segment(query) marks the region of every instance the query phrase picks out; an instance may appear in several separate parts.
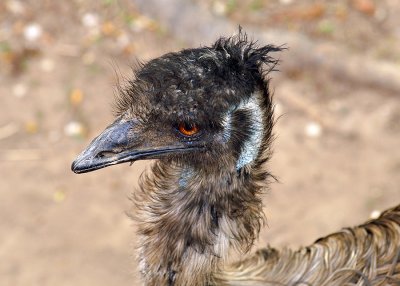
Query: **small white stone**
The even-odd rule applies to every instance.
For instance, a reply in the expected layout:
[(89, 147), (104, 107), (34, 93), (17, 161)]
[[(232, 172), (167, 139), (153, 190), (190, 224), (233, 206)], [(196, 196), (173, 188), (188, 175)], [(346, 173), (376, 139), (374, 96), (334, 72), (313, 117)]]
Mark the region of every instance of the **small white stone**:
[(21, 98), (25, 96), (27, 92), (27, 87), (23, 83), (19, 83), (15, 85), (14, 85), (12, 89), (13, 95), (19, 98)]
[(40, 64), (41, 69), (46, 72), (51, 72), (55, 69), (54, 68), (55, 65), (53, 60), (46, 58), (44, 60), (43, 58)]
[(124, 33), (122, 33), (122, 34), (118, 36), (117, 41), (118, 46), (122, 48), (123, 48), (129, 45), (130, 41), (128, 35)]
[(322, 128), (321, 127), (318, 123), (314, 122), (310, 122), (306, 125), (305, 130), (305, 132), (307, 136), (312, 138), (316, 138), (320, 136), (322, 132)]
[(85, 27), (94, 28), (92, 27), (97, 27), (99, 23), (99, 20), (97, 15), (92, 13), (85, 13), (82, 18), (82, 23)]
[(79, 122), (75, 121), (70, 121), (64, 128), (64, 132), (66, 136), (72, 137), (81, 136), (83, 133), (84, 129), (83, 125)]
[(32, 24), (27, 25), (24, 30), (24, 36), (26, 40), (33, 42), (39, 39), (42, 34), (42, 28), (39, 24), (35, 23), (30, 23)]
[(225, 15), (227, 12), (227, 8), (225, 4), (224, 3), (220, 1), (215, 1), (217, 2), (214, 2), (213, 8), (213, 12), (217, 15)]
[(281, 103), (277, 102), (276, 101), (274, 108), (274, 112), (277, 118), (278, 117), (280, 116), (283, 115), (283, 107)]
[(370, 215), (370, 218), (373, 219), (377, 219), (381, 214), (381, 212), (377, 210), (373, 210)]
[(10, 0), (6, 2), (6, 6), (8, 10), (12, 13), (17, 14), (23, 14), (25, 12), (25, 8), (21, 2), (16, 0)]
[(150, 22), (146, 17), (140, 16), (142, 17), (136, 18), (138, 19), (133, 20), (130, 26), (133, 31), (136, 32), (140, 32), (144, 30), (145, 28), (149, 26)]

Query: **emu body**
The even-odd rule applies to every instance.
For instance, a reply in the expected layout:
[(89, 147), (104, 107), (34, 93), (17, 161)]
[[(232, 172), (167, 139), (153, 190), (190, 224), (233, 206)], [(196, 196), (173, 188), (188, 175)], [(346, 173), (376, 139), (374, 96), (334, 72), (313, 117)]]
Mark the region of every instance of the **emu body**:
[(250, 285), (319, 285), (323, 286), (360, 285), (368, 286), (373, 285), (400, 285), (400, 205), (384, 212), (379, 218), (356, 227), (343, 229), (338, 232), (319, 239), (312, 245), (295, 250), (287, 249), (278, 250), (270, 247), (259, 250), (254, 254), (243, 260), (226, 267), (224, 271), (217, 273), (215, 281), (216, 285), (235, 285), (239, 286)]
[(268, 86), (267, 74), (278, 63), (269, 55), (282, 49), (272, 46), (258, 47), (242, 33), (236, 37), (219, 39), (213, 46), (167, 54), (142, 65), (117, 101), (117, 119), (80, 154), (71, 167), (75, 173), (83, 173), (115, 164), (143, 159), (156, 159), (151, 168), (143, 174), (133, 195), (135, 210), (132, 216), (138, 225), (139, 265), (146, 285), (192, 286), (225, 285), (347, 285), (387, 285), (400, 283), (400, 207), (385, 212), (381, 218), (358, 227), (347, 229), (319, 240), (311, 246), (295, 251), (287, 250), (263, 249), (238, 262), (230, 263), (231, 253), (247, 254), (258, 235), (264, 219), (261, 196), (272, 178), (265, 165), (269, 158), (273, 123), (273, 105)]

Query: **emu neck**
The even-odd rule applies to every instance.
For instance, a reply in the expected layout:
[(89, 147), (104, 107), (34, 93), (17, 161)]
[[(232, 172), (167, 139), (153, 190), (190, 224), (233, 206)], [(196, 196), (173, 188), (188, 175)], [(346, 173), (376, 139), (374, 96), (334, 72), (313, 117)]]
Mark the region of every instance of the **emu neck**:
[(168, 285), (172, 286), (189, 285), (211, 285), (213, 273), (219, 270), (231, 251), (247, 252), (258, 235), (263, 216), (260, 196), (261, 188), (258, 184), (254, 173), (244, 169), (238, 172), (234, 168), (230, 171), (208, 172), (174, 164), (170, 162), (157, 161), (152, 167), (151, 172), (144, 174), (140, 181), (140, 190), (133, 195), (137, 211), (134, 216), (138, 223), (139, 247), (139, 258), (140, 266), (146, 285)]

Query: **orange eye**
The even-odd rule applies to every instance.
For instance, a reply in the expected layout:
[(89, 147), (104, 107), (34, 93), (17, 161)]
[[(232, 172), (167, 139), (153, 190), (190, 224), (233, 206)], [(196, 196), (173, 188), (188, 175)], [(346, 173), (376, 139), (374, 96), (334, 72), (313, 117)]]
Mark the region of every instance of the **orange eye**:
[(185, 135), (186, 136), (192, 136), (198, 133), (199, 129), (196, 124), (192, 123), (182, 122), (183, 123), (179, 123), (178, 128), (181, 134)]

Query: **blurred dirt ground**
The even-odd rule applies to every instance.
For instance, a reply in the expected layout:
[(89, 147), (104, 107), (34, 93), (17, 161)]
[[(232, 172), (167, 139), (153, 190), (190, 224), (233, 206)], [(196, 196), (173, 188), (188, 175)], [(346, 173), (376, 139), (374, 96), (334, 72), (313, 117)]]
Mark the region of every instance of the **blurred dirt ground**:
[[(0, 219), (0, 285), (140, 285), (134, 254), (135, 241), (134, 226), (125, 213), (131, 208), (128, 198), (136, 185), (137, 178), (148, 162), (138, 162), (132, 165), (121, 165), (78, 176), (69, 171), (71, 162), (90, 140), (112, 120), (112, 103), (117, 83), (129, 77), (135, 59), (145, 60), (189, 46), (154, 19), (146, 17), (128, 0), (70, 1), (31, 0), (27, 1), (6, 0), (0, 2)], [(372, 214), (400, 203), (400, 95), (396, 92), (334, 79), (323, 71), (288, 73), (284, 71), (271, 75), (279, 119), (276, 126), (275, 155), (268, 166), (281, 182), (274, 183), (265, 198), (265, 209), (269, 224), (262, 232), (258, 245), (295, 246), (311, 243), (319, 237), (341, 228), (363, 222)], [(198, 2), (213, 13), (236, 23), (268, 29), (280, 28), (304, 34), (314, 41), (323, 41), (330, 45), (342, 44), (351, 52), (400, 65), (400, 3), (396, 1), (325, 1), (246, 1), (209, 1)], [(286, 59), (294, 61), (288, 49)], [(206, 44), (199, 38), (198, 44)]]

